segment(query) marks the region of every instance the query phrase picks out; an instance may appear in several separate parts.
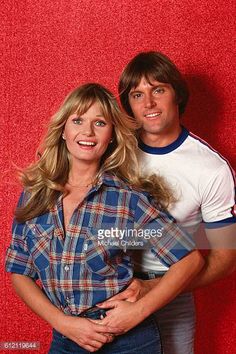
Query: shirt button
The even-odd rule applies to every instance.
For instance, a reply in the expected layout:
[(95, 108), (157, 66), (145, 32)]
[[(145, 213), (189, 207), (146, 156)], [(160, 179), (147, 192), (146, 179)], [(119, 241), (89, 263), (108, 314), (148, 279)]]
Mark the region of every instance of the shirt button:
[(64, 269), (66, 272), (70, 270), (70, 269), (69, 265), (65, 265)]
[(69, 304), (70, 304), (70, 298), (68, 297), (66, 297), (66, 303)]

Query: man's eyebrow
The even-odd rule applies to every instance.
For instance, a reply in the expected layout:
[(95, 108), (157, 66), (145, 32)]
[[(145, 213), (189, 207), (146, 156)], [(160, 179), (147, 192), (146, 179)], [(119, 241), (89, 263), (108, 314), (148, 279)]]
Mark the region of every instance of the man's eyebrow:
[[(163, 83), (153, 84), (152, 83), (150, 84), (153, 89), (154, 89), (158, 87), (169, 87), (170, 84), (166, 83)], [(129, 94), (136, 93), (142, 93), (142, 90), (134, 88), (131, 88), (130, 92), (129, 93)]]
[(142, 91), (140, 90), (135, 89), (131, 89), (129, 93), (129, 94), (136, 93), (142, 93)]
[(150, 85), (154, 88), (159, 87), (167, 87), (170, 85), (167, 83), (161, 83), (152, 85)]

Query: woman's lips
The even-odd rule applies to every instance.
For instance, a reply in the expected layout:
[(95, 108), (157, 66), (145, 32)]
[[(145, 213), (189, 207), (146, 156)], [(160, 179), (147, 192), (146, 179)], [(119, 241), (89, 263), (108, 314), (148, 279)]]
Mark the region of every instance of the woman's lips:
[(83, 149), (91, 149), (97, 145), (97, 143), (93, 141), (87, 141), (79, 140), (81, 141), (77, 141), (77, 144)]

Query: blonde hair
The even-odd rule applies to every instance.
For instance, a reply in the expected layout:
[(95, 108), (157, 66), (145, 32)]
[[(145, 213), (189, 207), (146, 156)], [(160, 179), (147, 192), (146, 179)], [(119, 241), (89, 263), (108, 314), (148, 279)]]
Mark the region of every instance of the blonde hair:
[(64, 140), (62, 137), (64, 127), (69, 116), (75, 112), (79, 115), (83, 114), (90, 108), (93, 103), (98, 102), (100, 106), (105, 119), (110, 120), (113, 124), (113, 140), (102, 157), (100, 167), (96, 177), (97, 181), (104, 172), (109, 172), (117, 176), (123, 180), (128, 184), (151, 193), (157, 201), (159, 206), (166, 208), (172, 200), (172, 194), (170, 190), (161, 179), (156, 176), (144, 177), (140, 177), (137, 158), (137, 141), (135, 137), (134, 132), (137, 128), (134, 121), (124, 113), (120, 109), (114, 95), (102, 86), (96, 83), (88, 83), (77, 88), (69, 94), (57, 112), (52, 118), (49, 124), (47, 132), (43, 141), (37, 151), (38, 159), (25, 169), (20, 171), (20, 178), (25, 190), (29, 195), (26, 204), (16, 209), (15, 214), (17, 222), (24, 222), (48, 211), (54, 204), (58, 196), (59, 192), (66, 193), (65, 185), (67, 182), (70, 169), (70, 157)]

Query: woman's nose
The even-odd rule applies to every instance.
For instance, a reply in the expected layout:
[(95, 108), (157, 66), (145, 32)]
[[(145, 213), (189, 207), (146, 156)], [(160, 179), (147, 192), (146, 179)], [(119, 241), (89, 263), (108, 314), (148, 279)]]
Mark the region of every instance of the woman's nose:
[(89, 136), (93, 136), (94, 134), (93, 124), (89, 122), (86, 122), (85, 124), (84, 122), (81, 133), (84, 135)]

